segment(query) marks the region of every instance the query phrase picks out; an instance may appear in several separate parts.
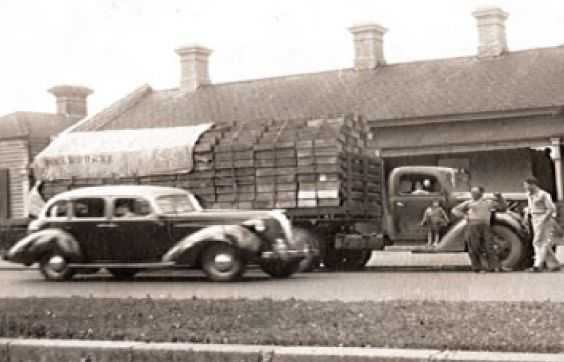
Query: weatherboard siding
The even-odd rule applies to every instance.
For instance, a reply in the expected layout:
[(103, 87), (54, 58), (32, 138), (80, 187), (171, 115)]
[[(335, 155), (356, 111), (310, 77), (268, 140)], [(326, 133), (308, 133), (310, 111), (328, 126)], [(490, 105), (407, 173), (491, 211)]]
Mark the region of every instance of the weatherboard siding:
[(10, 218), (20, 218), (25, 216), (25, 198), (27, 183), (26, 170), (29, 164), (29, 152), (27, 139), (14, 139), (12, 140), (0, 140), (0, 168), (4, 168), (9, 169), (9, 182)]

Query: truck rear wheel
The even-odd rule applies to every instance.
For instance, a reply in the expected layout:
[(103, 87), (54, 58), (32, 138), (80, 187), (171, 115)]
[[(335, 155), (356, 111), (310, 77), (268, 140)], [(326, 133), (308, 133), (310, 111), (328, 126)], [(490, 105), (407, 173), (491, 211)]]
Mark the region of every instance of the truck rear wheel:
[(333, 247), (329, 247), (326, 252), (325, 256), (323, 259), (323, 263), (326, 268), (332, 270), (345, 270), (350, 271), (359, 270), (363, 268), (370, 258), (371, 252), (367, 250), (337, 250)]
[(532, 262), (532, 247), (529, 240), (520, 238), (518, 234), (509, 227), (502, 225), (493, 225), (494, 240), (497, 254), (502, 266), (505, 268), (516, 270), (520, 270), (529, 267)]
[[(309, 250), (315, 250), (319, 253), (320, 247), (320, 241), (317, 235), (312, 231), (302, 227), (293, 227), (293, 236), (296, 243), (300, 248), (307, 246)], [(311, 272), (319, 268), (320, 262), (319, 255), (310, 254), (299, 263), (299, 272)]]

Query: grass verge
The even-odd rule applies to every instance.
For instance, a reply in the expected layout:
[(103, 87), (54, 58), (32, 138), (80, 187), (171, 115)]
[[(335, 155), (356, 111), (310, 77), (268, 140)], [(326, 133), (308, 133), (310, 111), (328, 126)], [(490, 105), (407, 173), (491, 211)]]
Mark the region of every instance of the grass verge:
[(395, 301), (391, 302), (321, 302), (257, 300), (204, 300), (102, 299), (73, 297), (65, 298), (0, 299), (0, 337), (87, 339), (110, 340), (132, 340), (152, 342), (172, 342), (255, 344), (382, 347), (541, 352), (564, 352), (564, 303), (508, 303), (422, 302)]

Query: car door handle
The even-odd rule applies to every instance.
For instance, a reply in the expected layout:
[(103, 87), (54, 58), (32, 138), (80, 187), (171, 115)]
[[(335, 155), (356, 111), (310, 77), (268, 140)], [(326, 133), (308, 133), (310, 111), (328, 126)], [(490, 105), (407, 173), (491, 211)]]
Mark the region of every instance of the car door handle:
[(114, 228), (118, 227), (118, 225), (114, 223), (99, 223), (101, 224), (97, 224), (96, 226), (102, 228)]
[(396, 202), (396, 206), (401, 207), (405, 207), (405, 204), (402, 202)]

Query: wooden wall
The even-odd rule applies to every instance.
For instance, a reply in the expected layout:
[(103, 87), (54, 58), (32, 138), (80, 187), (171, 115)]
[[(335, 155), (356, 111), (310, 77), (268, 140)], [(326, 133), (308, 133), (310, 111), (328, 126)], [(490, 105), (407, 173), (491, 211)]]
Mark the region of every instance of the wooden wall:
[(0, 140), (0, 168), (5, 169), (9, 169), (9, 202), (10, 208), (9, 213), (10, 218), (19, 218), (24, 217), (24, 205), (27, 183), (26, 170), (29, 164), (29, 150), (27, 140), (23, 139), (13, 139), (9, 140)]

